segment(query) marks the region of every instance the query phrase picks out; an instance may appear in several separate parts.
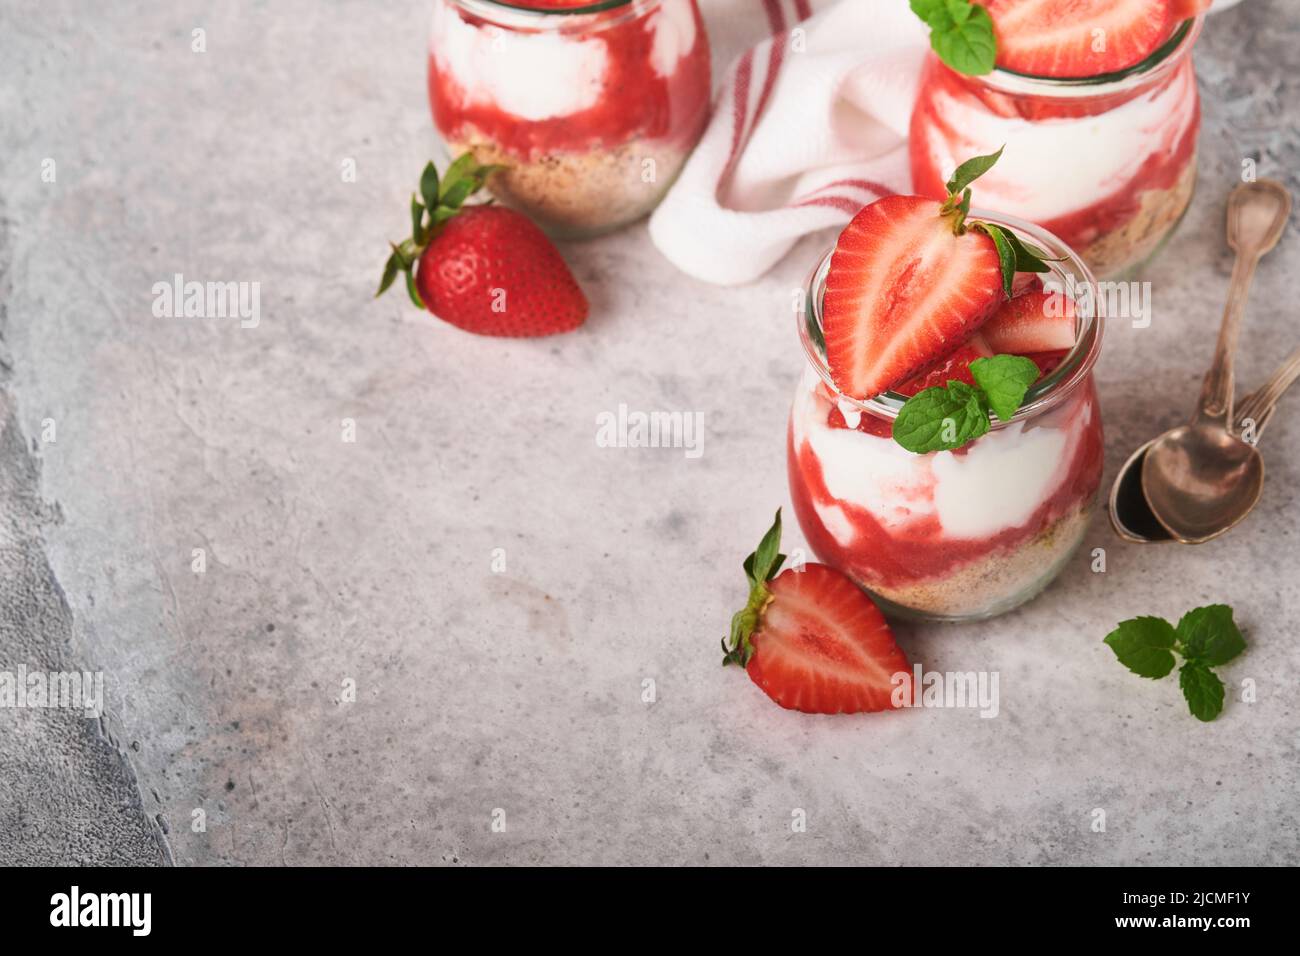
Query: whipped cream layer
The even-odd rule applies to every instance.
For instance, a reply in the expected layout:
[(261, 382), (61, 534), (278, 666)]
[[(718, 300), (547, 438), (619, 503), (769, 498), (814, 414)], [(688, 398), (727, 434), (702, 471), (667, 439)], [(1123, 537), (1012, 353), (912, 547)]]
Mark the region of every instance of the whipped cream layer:
[(931, 166), (946, 175), (967, 158), (987, 152), (992, 144), (1005, 144), (1005, 150), (995, 167), (979, 179), (976, 190), (979, 207), (997, 209), (1040, 223), (1076, 211), (1121, 192), (1138, 173), (1149, 156), (1161, 151), (1171, 152), (1197, 118), (1194, 72), (1189, 68), (1178, 70), (1168, 83), (1098, 115), (1079, 117), (1049, 117), (1031, 121), (1019, 116), (1000, 115), (969, 91), (939, 84), (928, 94), (937, 122), (927, 132), (926, 150)]
[[(531, 32), (468, 22), (447, 2), (436, 3), (429, 49), (440, 71), (451, 77), (460, 88), (461, 107), (490, 107), (530, 122), (571, 116), (596, 106), (604, 92), (611, 59), (610, 47), (598, 29), (589, 33), (548, 29)], [(639, 27), (651, 33), (647, 68), (663, 79), (672, 75), (681, 60), (692, 52), (697, 39), (695, 11), (690, 0), (666, 0)]]
[(909, 524), (936, 518), (945, 536), (954, 539), (984, 539), (1021, 526), (1069, 480), (1071, 463), (1095, 412), (1086, 398), (1072, 398), (1047, 414), (1053, 424), (1017, 422), (991, 431), (963, 451), (915, 455), (890, 439), (847, 428), (833, 428), (826, 422), (830, 409), (817, 374), (808, 369), (799, 389), (791, 419), (796, 452), (803, 454), (805, 441), (818, 461), (831, 501), (811, 497), (819, 518), (841, 547), (851, 547), (857, 532), (840, 502), (868, 511), (887, 533), (905, 534)]

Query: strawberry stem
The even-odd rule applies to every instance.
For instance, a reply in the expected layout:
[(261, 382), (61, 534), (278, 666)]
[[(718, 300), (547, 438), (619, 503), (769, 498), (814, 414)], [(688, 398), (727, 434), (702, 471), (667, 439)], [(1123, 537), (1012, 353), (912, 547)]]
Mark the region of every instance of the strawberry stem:
[(482, 165), (468, 152), (454, 159), (440, 178), (434, 163), (429, 162), (422, 172), (418, 195), (413, 193), (410, 204), (411, 236), (398, 244), (389, 243), (393, 253), (387, 259), (376, 297), (382, 295), (393, 283), (399, 271), (403, 273), (409, 297), (416, 308), (426, 308), (418, 293), (413, 272), (423, 252), (450, 219), (459, 213), (465, 201), (481, 190), (491, 175), (506, 167), (498, 165)]
[(754, 654), (751, 637), (761, 622), (763, 612), (773, 599), (766, 585), (779, 571), (786, 557), (779, 553), (781, 530), (781, 510), (778, 509), (772, 526), (764, 536), (757, 549), (746, 558), (743, 567), (750, 585), (750, 591), (745, 607), (733, 615), (729, 638), (722, 639), (723, 665), (735, 664), (745, 668)]

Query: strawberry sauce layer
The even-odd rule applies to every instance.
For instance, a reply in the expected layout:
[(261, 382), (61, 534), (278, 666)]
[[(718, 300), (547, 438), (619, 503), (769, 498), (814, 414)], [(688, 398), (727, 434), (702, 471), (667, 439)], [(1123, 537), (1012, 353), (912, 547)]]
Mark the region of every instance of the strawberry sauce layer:
[(923, 195), (942, 199), (946, 179), (961, 159), (1007, 146), (999, 164), (979, 181), (978, 205), (1036, 222), (1079, 250), (1132, 222), (1141, 212), (1144, 193), (1173, 189), (1194, 159), (1200, 120), (1199, 102), (1191, 59), (1186, 59), (1163, 78), (1135, 89), (1084, 96), (1016, 96), (992, 89), (978, 77), (962, 77), (929, 57), (912, 117), (909, 147), (914, 189)]
[[(664, 0), (630, 16), (635, 4), (596, 14), (558, 14), (543, 18), (542, 27), (529, 30), (486, 22), (456, 7), (450, 0), (439, 0), (431, 42), (428, 83), (435, 124), (448, 141), (486, 139), (527, 162), (546, 154), (615, 148), (635, 139), (668, 142), (688, 150), (699, 137), (707, 120), (710, 94), (710, 58), (707, 34), (694, 0)], [(569, 0), (532, 0), (530, 6), (553, 9), (587, 5)]]
[[(793, 505), (805, 536), (818, 558), (870, 587), (893, 589), (944, 578), (974, 561), (1000, 556), (1025, 545), (1094, 500), (1102, 475), (1102, 429), (1091, 377), (1060, 404), (1029, 421), (1005, 427), (960, 450), (921, 456), (902, 455), (889, 436), (888, 423), (864, 412), (856, 429), (850, 429), (822, 383), (806, 379), (799, 389), (788, 429), (788, 470)], [(1001, 501), (989, 500), (987, 479), (991, 474), (1006, 485)], [(979, 470), (964, 468), (961, 459), (974, 455), (988, 455)], [(827, 476), (833, 473), (841, 493), (833, 491)], [(835, 461), (822, 460), (819, 448)], [(962, 487), (969, 478), (976, 486)]]

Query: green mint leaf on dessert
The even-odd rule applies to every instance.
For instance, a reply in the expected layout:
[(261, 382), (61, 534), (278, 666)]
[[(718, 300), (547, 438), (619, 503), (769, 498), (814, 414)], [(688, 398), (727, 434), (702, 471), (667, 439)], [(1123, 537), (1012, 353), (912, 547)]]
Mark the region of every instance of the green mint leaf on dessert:
[(918, 454), (959, 448), (986, 433), (991, 425), (981, 391), (963, 382), (951, 379), (946, 386), (927, 388), (914, 395), (903, 405), (893, 423), (892, 434), (895, 441), (904, 448)]
[(1211, 666), (1223, 664), (1239, 655), (1246, 647), (1244, 639), (1234, 622), (1232, 608), (1219, 604), (1198, 608), (1188, 612), (1180, 620), (1177, 626), (1180, 653), (1188, 660)]
[(1179, 672), (1179, 683), (1192, 714), (1202, 721), (1213, 721), (1222, 710), (1225, 693), (1223, 683), (1211, 668), (1235, 658), (1245, 649), (1245, 642), (1233, 619), (1232, 609), (1225, 605), (1210, 605), (1186, 612), (1176, 628), (1158, 617), (1140, 617), (1124, 621), (1104, 639), (1122, 663), (1135, 673), (1148, 678), (1161, 678), (1170, 673), (1175, 665), (1175, 653), (1184, 657)]
[(1166, 620), (1156, 617), (1144, 616), (1121, 622), (1103, 641), (1112, 649), (1122, 664), (1139, 676), (1155, 679), (1164, 677), (1172, 671), (1176, 663), (1172, 650), (1177, 639), (1176, 631)]
[(965, 0), (911, 0), (911, 10), (931, 28), (931, 46), (942, 61), (955, 71), (969, 75), (982, 75), (992, 71), (996, 57), (996, 45), (991, 18), (984, 7)]
[(994, 166), (1002, 154), (1005, 147), (1001, 147), (995, 153), (974, 157), (967, 160), (959, 165), (946, 185), (950, 198), (961, 193), (977, 179)]
[(756, 550), (746, 558), (743, 565), (750, 588), (749, 596), (745, 607), (733, 615), (728, 638), (722, 639), (723, 665), (735, 664), (745, 668), (753, 654), (751, 637), (758, 624), (763, 609), (772, 598), (765, 584), (777, 574), (786, 556), (779, 553), (781, 531), (781, 512), (778, 508), (772, 526), (765, 534)]
[(1022, 356), (1004, 354), (986, 358), (979, 358), (972, 361), (969, 366), (972, 376), (986, 397), (988, 405), (1001, 421), (1009, 421), (1019, 409), (1027, 391), (1039, 377), (1040, 371), (1036, 363)]
[(1188, 661), (1180, 668), (1179, 683), (1192, 714), (1201, 721), (1213, 721), (1222, 710), (1224, 699), (1224, 684), (1208, 666), (1195, 661)]

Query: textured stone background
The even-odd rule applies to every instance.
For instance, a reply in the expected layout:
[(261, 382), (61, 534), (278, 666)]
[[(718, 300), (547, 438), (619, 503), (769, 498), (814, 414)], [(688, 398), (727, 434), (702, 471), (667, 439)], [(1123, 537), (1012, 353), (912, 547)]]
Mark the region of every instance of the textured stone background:
[[(901, 643), (928, 668), (999, 670), (1003, 712), (927, 711), (880, 718), (814, 719), (777, 710), (739, 674), (719, 669), (717, 641), (743, 592), (739, 563), (785, 498), (784, 421), (800, 363), (789, 315), (789, 296), (827, 236), (810, 239), (763, 281), (741, 289), (706, 288), (672, 272), (638, 228), (565, 250), (594, 307), (583, 332), (548, 342), (481, 341), (370, 296), (387, 238), (402, 235), (407, 195), (433, 143), (422, 86), (426, 3), (87, 3), (8, 0), (0, 11), (0, 304), (0, 666), (103, 669), (109, 709), (102, 723), (55, 711), (0, 711), (0, 862), (359, 863), (695, 862), (1300, 863), (1298, 706), (1300, 395), (1292, 396), (1263, 441), (1270, 474), (1260, 510), (1233, 536), (1197, 549), (1123, 545), (1099, 516), (1086, 546), (1107, 548), (1108, 572), (1093, 575), (1083, 554), (1044, 598), (1011, 616), (975, 626), (899, 629)], [(1221, 237), (1224, 200), (1246, 156), (1297, 188), (1300, 10), (1291, 0), (1251, 0), (1211, 21), (1197, 53), (1205, 109), (1199, 193), (1183, 228), (1149, 273), (1157, 313), (1149, 330), (1113, 325), (1099, 369), (1111, 471), (1135, 444), (1187, 415), (1208, 360), (1232, 261)], [(1258, 702), (1233, 701), (1212, 726), (1191, 720), (1173, 682), (1143, 682), (1122, 670), (1099, 640), (1121, 618), (1144, 612), (1171, 616), (1210, 600), (1234, 603), (1251, 648), (1224, 676), (1258, 682)], [(1291, 286), (1300, 259), (1294, 228), (1258, 274), (1238, 370), (1246, 387), (1300, 341)], [(704, 412), (705, 456), (595, 448), (594, 416), (619, 405)], [(262, 282), (262, 325), (152, 317), (150, 286), (178, 271), (190, 278)], [(705, 1), (715, 25), (743, 4)], [(193, 27), (207, 29), (208, 52), (190, 52)], [(489, 572), (492, 549), (505, 548), (507, 574)], [(340, 442), (342, 418), (357, 420), (357, 443)], [(808, 833), (790, 832), (793, 808), (808, 812)], [(206, 549), (207, 573), (190, 572), (192, 548)], [(344, 157), (358, 161), (358, 182), (340, 182)], [(40, 181), (43, 158), (58, 161), (56, 184)], [(1108, 811), (1106, 833), (1088, 828), (1095, 807)], [(657, 703), (641, 702), (642, 679), (657, 681)], [(489, 830), (494, 808), (506, 811), (506, 832)], [(40, 441), (44, 419), (57, 423), (57, 442)]]

